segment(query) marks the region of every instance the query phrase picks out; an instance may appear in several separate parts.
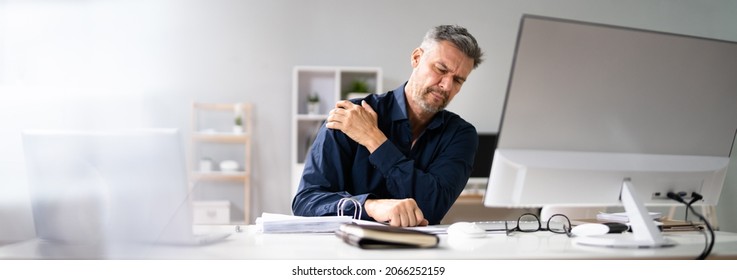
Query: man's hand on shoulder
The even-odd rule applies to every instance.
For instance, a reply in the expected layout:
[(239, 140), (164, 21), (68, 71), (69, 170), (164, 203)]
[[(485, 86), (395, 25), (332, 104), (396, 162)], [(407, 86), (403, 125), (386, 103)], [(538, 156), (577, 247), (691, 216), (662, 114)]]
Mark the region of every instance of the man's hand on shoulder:
[(354, 104), (347, 100), (343, 100), (336, 103), (335, 109), (330, 110), (326, 125), (327, 128), (340, 130), (352, 139), (367, 148), (371, 153), (387, 140), (386, 136), (378, 129), (378, 115), (364, 100), (361, 105)]
[(424, 216), (414, 199), (409, 198), (407, 199), (367, 199), (364, 204), (367, 214), (377, 221), (384, 222), (388, 222), (392, 226), (410, 227), (411, 226), (425, 226), (429, 224), (428, 220), (424, 218)]

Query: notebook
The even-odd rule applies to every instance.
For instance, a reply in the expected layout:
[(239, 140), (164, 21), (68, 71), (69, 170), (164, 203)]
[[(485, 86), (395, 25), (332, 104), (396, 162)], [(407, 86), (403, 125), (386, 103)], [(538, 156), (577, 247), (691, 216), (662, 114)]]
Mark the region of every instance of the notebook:
[(189, 191), (184, 152), (179, 132), (175, 129), (145, 129), (141, 130), (99, 131), (51, 131), (47, 130), (23, 131), (22, 135), (32, 210), (37, 237), (45, 240), (69, 243), (132, 242), (151, 244), (199, 245), (207, 244), (226, 238), (228, 234), (194, 235), (192, 224), (192, 206)]
[(437, 247), (439, 240), (438, 236), (431, 233), (405, 228), (380, 225), (375, 225), (343, 224), (334, 234), (346, 243), (364, 249), (408, 248), (430, 248)]

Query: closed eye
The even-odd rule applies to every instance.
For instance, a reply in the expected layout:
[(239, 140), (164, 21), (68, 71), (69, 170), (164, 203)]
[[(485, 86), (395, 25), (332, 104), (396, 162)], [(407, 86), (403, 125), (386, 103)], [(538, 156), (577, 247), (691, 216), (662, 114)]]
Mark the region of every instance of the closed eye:
[[(441, 63), (439, 63), (435, 65), (435, 68), (438, 73), (442, 75), (449, 73), (449, 71), (447, 67), (443, 64)], [(460, 76), (454, 75), (453, 78), (454, 83), (461, 85), (467, 80), (465, 78)]]
[(440, 73), (440, 74), (444, 74), (448, 73), (448, 72), (447, 68), (443, 65), (441, 64), (437, 64), (435, 67), (436, 71)]

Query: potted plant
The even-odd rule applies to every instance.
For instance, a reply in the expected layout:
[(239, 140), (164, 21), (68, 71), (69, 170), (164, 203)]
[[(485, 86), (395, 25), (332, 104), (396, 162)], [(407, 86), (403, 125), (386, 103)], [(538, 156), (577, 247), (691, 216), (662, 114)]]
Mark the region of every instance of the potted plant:
[(233, 129), (233, 133), (238, 134), (243, 133), (243, 126), (242, 128), (243, 123), (242, 116), (243, 108), (242, 110), (241, 104), (237, 104), (234, 108), (234, 114), (235, 116)]
[(319, 104), (320, 100), (319, 95), (315, 92), (308, 96), (307, 101), (307, 108), (308, 114), (319, 114)]
[(233, 129), (233, 133), (234, 133), (238, 134), (243, 132), (242, 121), (242, 117), (241, 115), (237, 115), (235, 118)]
[(362, 98), (371, 93), (370, 92), (369, 86), (367, 82), (363, 80), (357, 79), (352, 82), (351, 85), (350, 89), (346, 95), (346, 98), (349, 99)]

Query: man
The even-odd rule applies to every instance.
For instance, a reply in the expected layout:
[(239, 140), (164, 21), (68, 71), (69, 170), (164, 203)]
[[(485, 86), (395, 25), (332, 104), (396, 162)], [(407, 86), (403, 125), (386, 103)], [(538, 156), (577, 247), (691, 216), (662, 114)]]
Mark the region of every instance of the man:
[[(362, 205), (362, 217), (396, 226), (419, 226), (439, 223), (462, 191), (470, 175), (477, 145), (476, 129), (457, 115), (444, 109), (460, 90), (472, 70), (482, 62), (482, 53), (474, 37), (463, 27), (443, 24), (428, 31), (420, 47), (414, 49), (411, 55), (412, 73), (406, 83), (395, 90), (379, 95), (371, 95), (361, 100), (339, 101), (320, 130), (305, 160), (305, 166), (298, 191), (292, 203), (293, 214), (301, 216), (316, 216), (337, 215), (339, 201), (343, 198), (353, 198)], [(355, 210), (351, 203), (345, 203), (348, 214)]]

